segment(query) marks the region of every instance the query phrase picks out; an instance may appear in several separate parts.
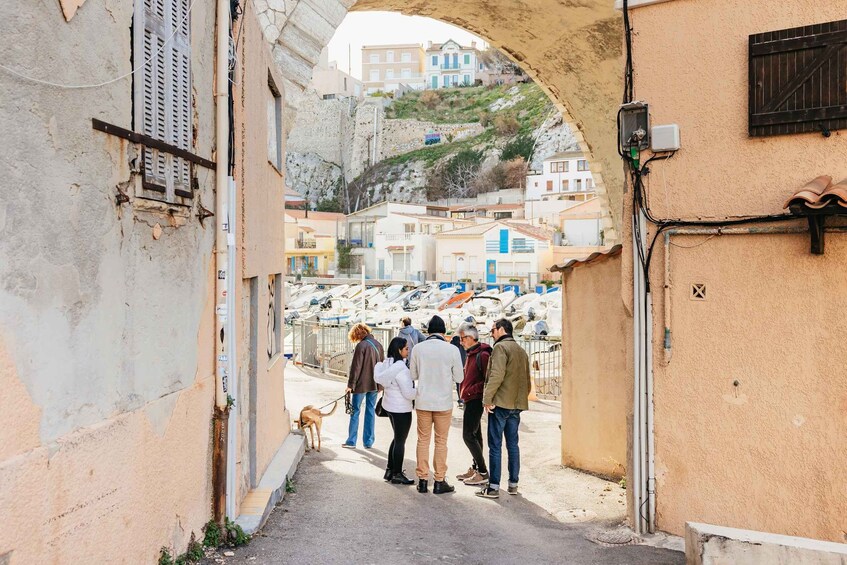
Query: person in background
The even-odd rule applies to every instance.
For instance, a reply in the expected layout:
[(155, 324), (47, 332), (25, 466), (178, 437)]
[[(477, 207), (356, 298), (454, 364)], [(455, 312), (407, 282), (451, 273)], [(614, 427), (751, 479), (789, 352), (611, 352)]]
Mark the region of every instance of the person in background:
[[(458, 348), (463, 368), (466, 362), (467, 356), (466, 350), (462, 344), (460, 337), (458, 334), (454, 334), (450, 342), (453, 345)], [(461, 409), (464, 405), (460, 392), (460, 386), (459, 384), (456, 385), (457, 399), (457, 403)]]
[(508, 457), (508, 493), (515, 496), (518, 492), (518, 485), (520, 465), (520, 456), (518, 438), (521, 411), (529, 409), (528, 398), (530, 387), (530, 377), (529, 360), (525, 350), (512, 338), (513, 326), (508, 319), (500, 319), (495, 322), (490, 334), (496, 340), (491, 354), (483, 392), (483, 404), (488, 415), (489, 471), (489, 484), (475, 495), (486, 498), (498, 498), (500, 486), (502, 441), (505, 434)]
[(405, 338), (409, 347), (409, 356), (415, 346), (426, 338), (416, 327), (412, 326), (412, 320), (408, 317), (404, 317), (401, 321), (402, 326), (399, 332), (399, 336)]
[(447, 461), (447, 442), (452, 416), (452, 393), (455, 383), (461, 383), (464, 377), (460, 354), (457, 349), (445, 340), (446, 327), (443, 319), (436, 315), (429, 321), (428, 328), (429, 337), (417, 345), (412, 352), (410, 366), (412, 380), (417, 382), (416, 406), (417, 422), (417, 461), (418, 493), (426, 493), (429, 474), (429, 452), (433, 428), (435, 436), (433, 493), (438, 494), (453, 492), (455, 488), (446, 482)]
[(410, 372), (405, 363), (409, 350), (408, 342), (405, 338), (397, 336), (389, 344), (387, 358), (374, 367), (374, 378), (377, 384), (383, 387), (384, 392), (382, 406), (387, 413), (394, 432), (394, 436), (388, 449), (388, 460), (384, 479), (394, 484), (410, 485), (415, 483), (405, 475), (403, 465), (405, 454), (405, 444), (411, 427), (413, 404), (416, 394)]
[(352, 403), (353, 411), (350, 417), (347, 440), (341, 447), (352, 449), (356, 448), (359, 424), (359, 417), (363, 401), (365, 405), (363, 440), (364, 447), (370, 450), (375, 440), (375, 407), (377, 399), (377, 386), (374, 380), (374, 366), (384, 359), (383, 347), (373, 336), (369, 327), (362, 323), (357, 323), (351, 329), (348, 336), (351, 342), (356, 344), (353, 355), (349, 372), (346, 393), (352, 395)]
[(484, 485), (489, 480), (483, 449), (483, 441), (481, 427), (481, 419), (484, 411), (482, 400), (486, 373), (492, 348), (487, 344), (479, 342), (479, 334), (477, 329), (473, 324), (465, 323), (459, 328), (457, 333), (464, 347), (467, 351), (467, 359), (464, 366), (464, 378), (461, 384), (460, 396), (464, 404), (463, 429), (463, 439), (471, 454), (473, 463), (466, 473), (456, 476), (467, 485)]

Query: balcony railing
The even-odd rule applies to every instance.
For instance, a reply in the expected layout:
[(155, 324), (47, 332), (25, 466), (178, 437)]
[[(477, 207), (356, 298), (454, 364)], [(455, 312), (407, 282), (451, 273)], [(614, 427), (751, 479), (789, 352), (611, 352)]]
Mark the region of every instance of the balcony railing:
[(401, 233), (399, 234), (383, 234), (383, 236), (387, 242), (409, 242), (414, 240), (416, 233)]
[(316, 249), (316, 240), (295, 240), (295, 248), (300, 249)]

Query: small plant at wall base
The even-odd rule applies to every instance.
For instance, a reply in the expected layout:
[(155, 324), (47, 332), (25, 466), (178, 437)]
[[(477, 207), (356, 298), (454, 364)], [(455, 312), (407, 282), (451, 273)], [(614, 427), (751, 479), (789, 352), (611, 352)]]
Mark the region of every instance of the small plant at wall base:
[(205, 535), (203, 545), (212, 548), (218, 548), (224, 546), (234, 548), (246, 544), (250, 538), (243, 530), (240, 526), (234, 523), (228, 518), (225, 519), (225, 530), (221, 531), (220, 527), (214, 520), (210, 520), (203, 529)]

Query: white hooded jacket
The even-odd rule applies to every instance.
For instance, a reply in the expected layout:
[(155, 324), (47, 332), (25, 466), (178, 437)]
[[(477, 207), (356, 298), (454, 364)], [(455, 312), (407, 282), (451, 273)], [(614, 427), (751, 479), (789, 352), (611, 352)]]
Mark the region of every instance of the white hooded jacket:
[(412, 400), (416, 399), (416, 390), (412, 382), (409, 370), (404, 361), (395, 361), (390, 357), (374, 365), (374, 380), (385, 389), (382, 406), (386, 411), (396, 413), (410, 413), (413, 409)]

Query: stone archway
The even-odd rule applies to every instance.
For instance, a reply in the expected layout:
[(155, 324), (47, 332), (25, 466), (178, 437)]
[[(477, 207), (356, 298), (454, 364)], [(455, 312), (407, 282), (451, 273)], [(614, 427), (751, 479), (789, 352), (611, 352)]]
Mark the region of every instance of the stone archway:
[(433, 0), (255, 0), (257, 12), (267, 40), (272, 43), (275, 57), (286, 78), (286, 96), (290, 107), (296, 111), (297, 96), (309, 83), (322, 48), (326, 46), (348, 11), (391, 11), (437, 19), (470, 31), (508, 55), (532, 77), (557, 105), (591, 163), (597, 191), (606, 204), (604, 227), (607, 242), (618, 242), (620, 235), (624, 178), (617, 151), (616, 114), (622, 94), (622, 15), (614, 9), (612, 0), (525, 0), (518, 2), (507, 0), (470, 0), (463, 2)]

